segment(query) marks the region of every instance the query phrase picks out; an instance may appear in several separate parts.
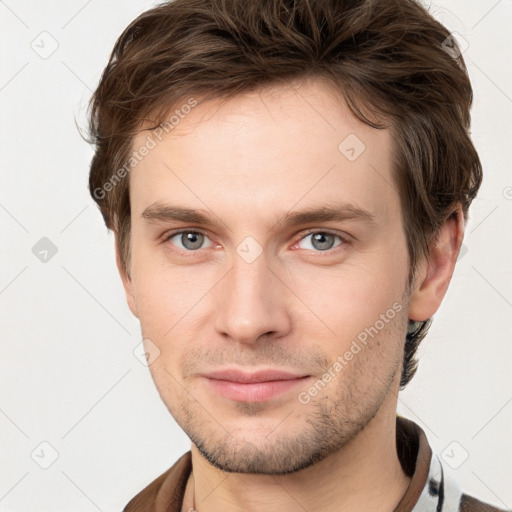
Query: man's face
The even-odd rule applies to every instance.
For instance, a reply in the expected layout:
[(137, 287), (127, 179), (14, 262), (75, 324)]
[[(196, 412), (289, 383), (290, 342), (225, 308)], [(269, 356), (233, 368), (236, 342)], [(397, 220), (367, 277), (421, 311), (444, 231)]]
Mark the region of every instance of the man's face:
[[(395, 415), (409, 297), (406, 291), (408, 260), (399, 202), (391, 170), (391, 132), (374, 129), (358, 121), (322, 84), (310, 83), (295, 87), (266, 89), (263, 93), (242, 95), (224, 104), (215, 100), (195, 106), (131, 172), (130, 185), (132, 235), (130, 276), (128, 291), (130, 307), (140, 320), (147, 349), (155, 358), (149, 369), (162, 399), (182, 429), (211, 463), (226, 471), (276, 474), (296, 471), (322, 459), (351, 440), (380, 410)], [(212, 371), (238, 369), (247, 373), (270, 369), (283, 370), (305, 378), (274, 385), (234, 385), (204, 377)], [(344, 205), (367, 211), (370, 215), (341, 219), (287, 219), (295, 213), (331, 207), (343, 212)], [(211, 217), (213, 223), (173, 220), (169, 208), (196, 210)], [(144, 144), (148, 135), (147, 130), (134, 138), (134, 150)]]

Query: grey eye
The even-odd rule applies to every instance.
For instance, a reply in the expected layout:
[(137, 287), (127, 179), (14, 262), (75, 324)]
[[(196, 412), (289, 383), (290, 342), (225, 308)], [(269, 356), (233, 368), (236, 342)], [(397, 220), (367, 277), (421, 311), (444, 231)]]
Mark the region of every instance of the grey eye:
[(312, 248), (319, 251), (325, 251), (334, 247), (334, 241), (337, 237), (341, 242), (341, 237), (337, 235), (325, 232), (318, 232), (310, 233), (303, 238), (299, 243), (299, 244), (306, 240), (311, 239), (311, 247), (300, 247), (307, 250)]
[[(181, 249), (188, 251), (194, 251), (201, 248), (205, 242), (208, 238), (207, 236), (199, 232), (193, 231), (182, 231), (168, 237), (168, 241), (176, 245)], [(171, 242), (174, 238), (180, 243)]]
[(191, 250), (200, 248), (203, 243), (204, 239), (204, 235), (200, 233), (190, 232), (186, 232), (181, 234), (181, 241), (184, 247)]

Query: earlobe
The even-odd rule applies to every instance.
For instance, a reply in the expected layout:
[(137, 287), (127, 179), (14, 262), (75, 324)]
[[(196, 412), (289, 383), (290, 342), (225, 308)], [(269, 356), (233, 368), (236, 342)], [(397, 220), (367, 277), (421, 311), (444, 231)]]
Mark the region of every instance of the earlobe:
[(120, 245), (117, 235), (115, 238), (115, 248), (116, 264), (122, 281), (126, 296), (128, 306), (134, 316), (138, 318), (138, 314), (136, 304), (133, 288), (133, 283), (128, 271), (123, 264), (121, 258), (121, 252)]
[(453, 274), (464, 235), (464, 219), (460, 204), (455, 212), (446, 219), (430, 246), (430, 255), (419, 264), (415, 276), (409, 310), (409, 320), (424, 321), (431, 317), (438, 309), (446, 293)]

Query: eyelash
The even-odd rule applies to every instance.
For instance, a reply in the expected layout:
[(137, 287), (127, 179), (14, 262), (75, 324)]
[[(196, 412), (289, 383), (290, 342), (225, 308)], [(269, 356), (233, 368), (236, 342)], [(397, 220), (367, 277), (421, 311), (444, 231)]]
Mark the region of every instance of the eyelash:
[[(299, 234), (297, 241), (292, 244), (295, 245), (311, 234), (318, 233), (330, 235), (337, 237), (341, 240), (341, 243), (333, 248), (323, 251), (317, 250), (313, 250), (314, 253), (331, 255), (339, 249), (351, 243), (346, 235), (342, 235), (338, 232), (326, 229), (309, 229)], [(177, 235), (185, 233), (199, 233), (209, 238), (207, 233), (199, 228), (192, 229), (182, 229), (166, 233), (163, 238), (164, 244)], [(172, 248), (171, 251), (183, 254), (192, 255), (195, 253), (200, 254), (203, 249), (189, 250), (181, 250), (183, 249)]]

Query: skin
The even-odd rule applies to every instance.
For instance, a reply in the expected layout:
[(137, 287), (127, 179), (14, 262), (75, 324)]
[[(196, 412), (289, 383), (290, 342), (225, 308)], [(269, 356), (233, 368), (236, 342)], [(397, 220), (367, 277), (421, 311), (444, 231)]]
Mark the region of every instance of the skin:
[[(408, 257), (398, 195), (393, 184), (391, 164), (392, 133), (388, 130), (376, 130), (358, 121), (326, 85), (313, 81), (238, 96), (226, 102), (212, 100), (198, 104), (130, 173), (131, 229), (131, 266), (126, 272), (117, 251), (117, 261), (131, 311), (139, 318), (148, 352), (158, 347), (159, 354), (149, 367), (161, 399), (192, 442), (193, 477), (189, 482), (182, 511), (194, 505), (201, 512), (262, 511), (272, 512), (393, 510), (411, 482), (400, 466), (395, 445), (397, 400), (407, 320), (425, 320), (436, 312), (449, 285), (464, 232), (462, 215), (445, 222), (427, 260), (420, 261), (411, 291), (407, 289)], [(216, 394), (200, 373), (227, 367), (248, 370), (277, 368), (312, 377), (291, 390), (261, 403), (239, 402)], [(336, 201), (349, 202), (374, 214), (375, 224), (354, 220), (314, 222), (294, 227), (278, 221), (284, 214)], [(366, 328), (373, 325), (396, 303), (401, 307), (325, 387), (305, 405), (298, 400), (299, 393), (307, 391)], [(214, 227), (182, 221), (144, 219), (142, 213), (157, 202), (213, 212), (220, 224)], [(337, 147), (350, 134), (355, 134), (367, 147), (355, 161), (349, 161)], [(250, 235), (263, 252), (250, 264), (237, 253), (237, 247)], [(171, 230), (203, 230), (206, 236), (188, 242)], [(334, 233), (319, 246), (305, 230)], [(144, 130), (134, 139), (134, 148), (143, 144), (149, 132)]]

